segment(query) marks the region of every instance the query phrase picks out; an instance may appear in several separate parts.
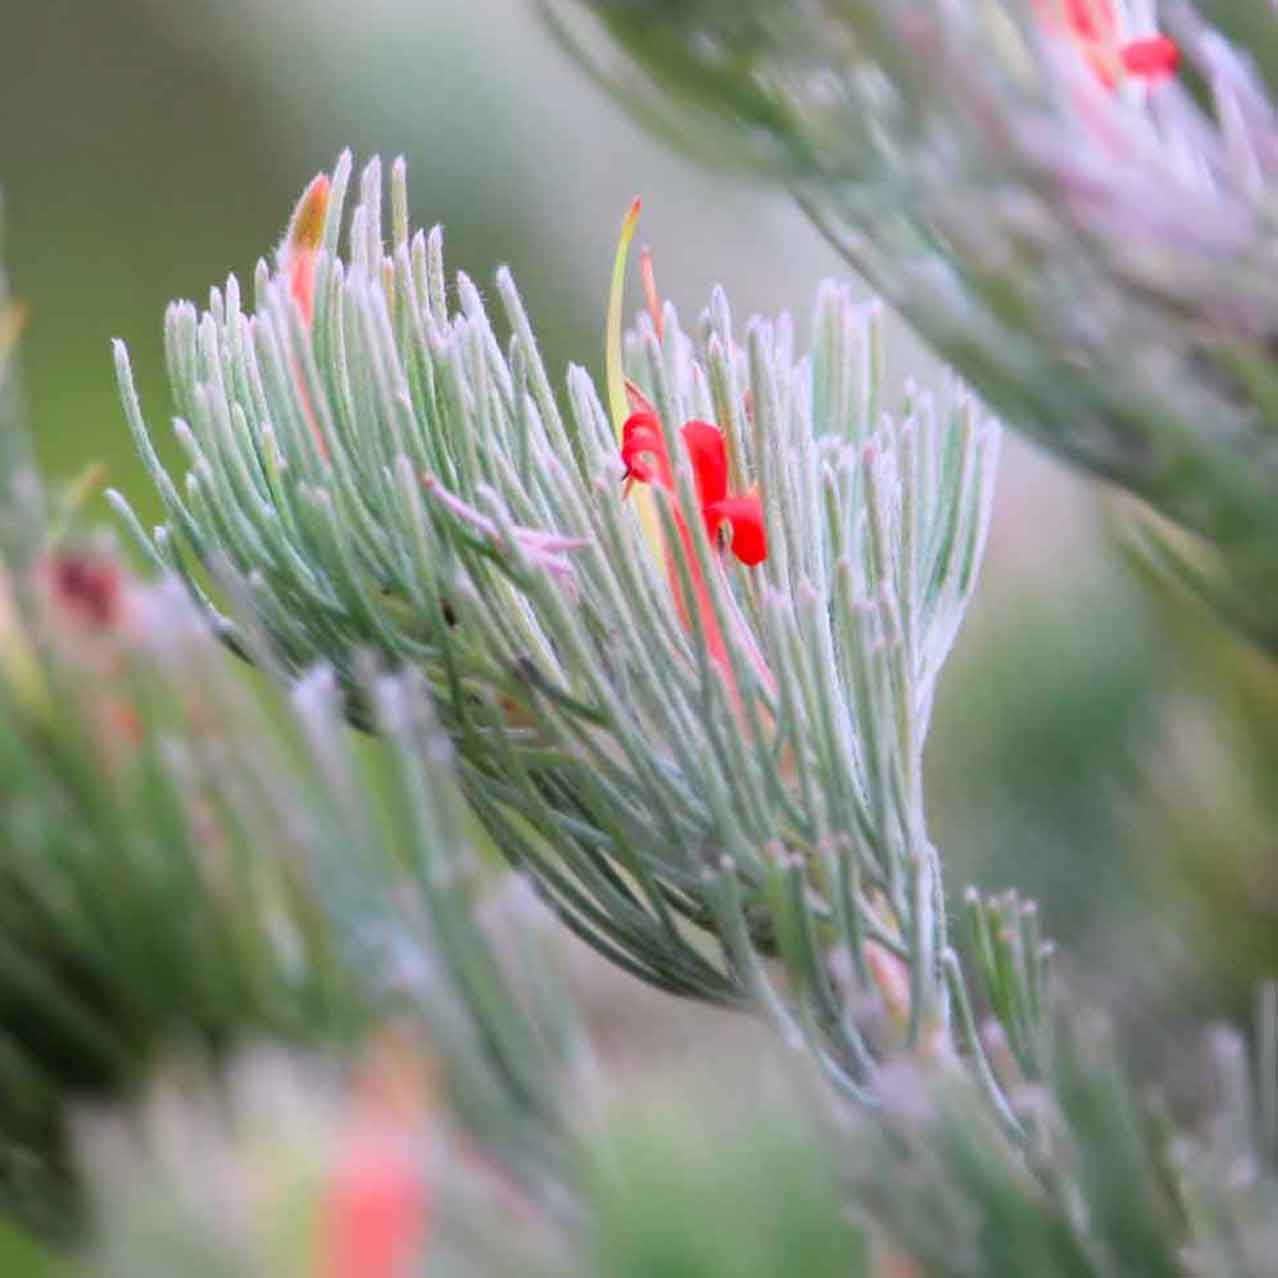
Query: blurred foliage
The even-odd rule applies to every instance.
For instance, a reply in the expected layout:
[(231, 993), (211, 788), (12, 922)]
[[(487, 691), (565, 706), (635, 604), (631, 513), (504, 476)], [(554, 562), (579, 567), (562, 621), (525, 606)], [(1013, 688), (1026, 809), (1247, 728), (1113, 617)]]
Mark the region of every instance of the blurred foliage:
[(755, 1095), (753, 1082), (737, 1097), (719, 1095), (705, 1078), (663, 1078), (644, 1098), (616, 1106), (597, 1142), (589, 1180), (598, 1217), (598, 1264), (592, 1271), (608, 1278), (698, 1278), (725, 1275), (756, 1278), (792, 1272), (818, 1278), (843, 1278), (864, 1272), (870, 1259), (864, 1236), (842, 1209), (836, 1150), (801, 1107)]

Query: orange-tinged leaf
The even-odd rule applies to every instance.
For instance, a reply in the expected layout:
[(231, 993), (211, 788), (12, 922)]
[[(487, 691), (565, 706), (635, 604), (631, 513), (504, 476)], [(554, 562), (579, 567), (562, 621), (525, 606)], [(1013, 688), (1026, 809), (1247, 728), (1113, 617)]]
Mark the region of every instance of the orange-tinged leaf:
[(286, 242), (289, 252), (316, 251), (322, 243), (331, 187), (327, 174), (319, 174), (312, 180), (299, 200), (290, 221)]

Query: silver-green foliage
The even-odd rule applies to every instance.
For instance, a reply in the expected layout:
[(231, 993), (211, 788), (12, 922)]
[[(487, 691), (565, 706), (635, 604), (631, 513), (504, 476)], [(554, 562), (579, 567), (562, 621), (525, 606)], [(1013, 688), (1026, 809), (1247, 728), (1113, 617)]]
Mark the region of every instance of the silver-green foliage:
[[(526, 870), (563, 920), (614, 961), (662, 987), (730, 1003), (762, 1000), (797, 1039), (805, 1030), (834, 1077), (859, 1095), (874, 1066), (854, 1013), (872, 985), (866, 953), (878, 960), (880, 990), (909, 977), (897, 1006), (910, 1042), (948, 1027), (948, 950), (938, 862), (922, 816), (921, 761), (936, 679), (975, 581), (990, 510), (998, 432), (963, 390), (910, 391), (895, 414), (882, 402), (877, 314), (831, 284), (817, 298), (809, 353), (797, 358), (792, 322), (752, 320), (740, 339), (720, 291), (690, 336), (667, 306), (660, 340), (646, 318), (626, 341), (630, 371), (657, 407), (676, 466), (678, 502), (655, 492), (681, 597), (703, 580), (709, 603), (681, 620), (674, 590), (625, 493), (615, 429), (583, 369), (569, 370), (565, 401), (556, 398), (510, 274), (500, 271), (495, 288), (509, 332), (499, 335), (474, 284), (458, 275), (450, 307), (439, 233), (409, 235), (403, 164), (392, 170), (390, 243), (382, 237), (382, 172), (376, 160), (364, 172), (345, 260), (337, 254), (349, 159), (335, 170), (309, 327), (281, 272), (258, 266), (254, 311), (246, 313), (234, 278), (204, 312), (176, 303), (166, 318), (168, 363), (188, 470), (180, 486), (159, 465), (120, 345), (116, 362), (127, 416), (167, 507), (167, 522), (148, 537), (118, 496), (124, 518), (157, 564), (186, 574), (192, 560), (238, 582), (279, 655), (296, 671), (324, 658), (340, 673), (357, 722), (366, 716), (354, 674), (364, 649), (423, 673), (455, 746), (466, 794), (507, 856)], [(771, 552), (753, 571), (727, 559), (693, 518), (687, 543), (677, 534), (677, 509), (694, 510), (693, 482), (676, 428), (695, 415), (721, 424), (737, 492), (759, 486)], [(793, 999), (763, 961), (773, 953), (788, 967)], [(709, 628), (723, 635), (725, 659), (714, 659)]]

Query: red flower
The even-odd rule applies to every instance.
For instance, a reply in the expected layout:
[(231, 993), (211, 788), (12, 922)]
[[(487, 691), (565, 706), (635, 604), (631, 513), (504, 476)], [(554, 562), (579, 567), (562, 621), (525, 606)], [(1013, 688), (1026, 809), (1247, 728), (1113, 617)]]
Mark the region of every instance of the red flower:
[(1113, 43), (1117, 37), (1117, 21), (1112, 0), (1064, 0), (1064, 20), (1078, 39), (1106, 44)]
[(1126, 73), (1152, 81), (1172, 76), (1178, 67), (1180, 54), (1178, 46), (1165, 36), (1155, 36), (1128, 42), (1119, 53)]
[(1154, 35), (1125, 42), (1121, 40), (1118, 17), (1113, 0), (1037, 0), (1037, 6), (1048, 24), (1064, 29), (1074, 41), (1080, 53), (1101, 82), (1108, 88), (1115, 88), (1124, 75), (1154, 83), (1174, 74), (1179, 64), (1179, 48), (1173, 41), (1163, 35)]
[[(762, 506), (757, 493), (729, 495), (727, 457), (722, 434), (712, 423), (695, 420), (684, 423), (680, 433), (691, 464), (696, 490), (697, 516), (675, 504), (673, 517), (692, 598), (688, 597), (676, 550), (664, 536), (652, 500), (639, 503), (639, 518), (647, 544), (664, 567), (677, 612), (686, 630), (696, 631), (725, 682), (738, 713), (742, 709), (729, 655), (708, 581), (702, 571), (688, 524), (699, 516), (712, 547), (726, 524), (733, 552), (741, 562), (754, 567), (766, 558), (767, 548)], [(626, 258), (640, 207), (636, 198), (624, 218), (614, 264), (605, 333), (609, 406), (620, 440), (622, 459), (626, 468), (627, 491), (634, 482), (656, 484), (668, 494), (675, 495), (674, 475), (660, 422), (651, 405), (625, 377), (621, 354), (621, 331)], [(649, 252), (644, 250), (642, 268), (645, 296), (655, 333), (662, 332), (662, 312)], [(729, 616), (741, 648), (765, 687), (774, 686), (766, 665), (748, 633)]]
[(117, 565), (108, 559), (85, 553), (70, 551), (53, 555), (43, 563), (42, 570), (50, 601), (57, 611), (58, 621), (79, 627), (85, 632), (104, 632), (118, 629), (124, 616), (126, 591), (124, 578)]
[(352, 1133), (331, 1181), (324, 1209), (321, 1278), (406, 1278), (419, 1255), (426, 1230), (430, 1202), (416, 1167), (388, 1131), (374, 1130)]
[[(761, 502), (757, 494), (729, 496), (727, 485), (727, 459), (722, 433), (715, 425), (695, 419), (685, 423), (680, 432), (692, 466), (702, 520), (712, 545), (725, 522), (730, 530), (732, 552), (749, 567), (759, 564), (767, 556), (766, 539)], [(650, 407), (643, 405), (624, 422), (621, 454), (629, 480), (657, 484), (668, 492), (674, 493), (673, 473), (659, 421)]]
[(416, 1055), (412, 1043), (389, 1030), (375, 1043), (356, 1076), (350, 1113), (340, 1132), (320, 1211), (314, 1278), (406, 1278), (419, 1272), (432, 1223), (432, 1194), (420, 1162), (419, 1142), (426, 1131), (433, 1103), (430, 1062)]
[[(741, 562), (752, 567), (766, 559), (767, 549), (762, 504), (757, 494), (729, 495), (726, 451), (721, 431), (711, 423), (690, 419), (679, 431), (691, 464), (696, 487), (698, 511), (711, 545), (716, 545), (720, 530), (727, 525), (732, 551)], [(634, 482), (655, 484), (670, 494), (675, 492), (673, 471), (659, 420), (650, 405), (631, 384), (625, 387), (632, 411), (623, 424), (621, 455), (626, 468), (628, 485)], [(696, 616), (708, 651), (736, 696), (727, 650), (692, 540), (686, 513), (676, 508), (675, 522), (690, 577)], [(670, 587), (685, 628), (691, 628), (691, 616), (671, 547), (665, 546), (665, 565)], [(753, 659), (764, 683), (771, 683), (766, 667), (756, 653)]]

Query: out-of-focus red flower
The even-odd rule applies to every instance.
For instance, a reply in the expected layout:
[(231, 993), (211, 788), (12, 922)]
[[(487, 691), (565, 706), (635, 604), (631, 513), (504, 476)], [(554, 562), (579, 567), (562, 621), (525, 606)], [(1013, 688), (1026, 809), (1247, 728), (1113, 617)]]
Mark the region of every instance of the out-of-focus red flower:
[(345, 1136), (324, 1206), (320, 1278), (409, 1278), (425, 1237), (429, 1203), (421, 1173), (392, 1129), (380, 1124), (362, 1123)]
[(1155, 36), (1132, 41), (1122, 47), (1120, 54), (1124, 69), (1130, 75), (1153, 81), (1169, 77), (1175, 73), (1179, 64), (1180, 53), (1177, 45), (1166, 36)]
[(50, 608), (57, 622), (75, 626), (87, 631), (109, 631), (117, 628), (123, 616), (125, 588), (123, 576), (118, 566), (108, 558), (80, 551), (65, 551), (51, 556), (41, 564), (40, 572)]
[(431, 1212), (430, 1192), (413, 1140), (420, 1139), (432, 1104), (432, 1084), (426, 1064), (406, 1041), (389, 1032), (374, 1047), (355, 1079), (352, 1111), (338, 1142), (337, 1158), (322, 1207), (318, 1278), (406, 1278), (417, 1271), (429, 1229)]
[(108, 557), (91, 550), (67, 548), (48, 554), (36, 565), (35, 578), (45, 629), (60, 653), (93, 678), (95, 687), (89, 710), (108, 761), (118, 758), (123, 748), (136, 745), (143, 736), (142, 720), (115, 683), (123, 665), (125, 649), (121, 641), (128, 637), (131, 615), (129, 583), (117, 563)]
[(1125, 76), (1154, 84), (1174, 74), (1179, 64), (1179, 48), (1171, 39), (1157, 34), (1128, 41), (1122, 39), (1117, 11), (1113, 0), (1035, 0), (1038, 10), (1049, 27), (1064, 31), (1074, 42), (1080, 53), (1102, 84), (1113, 90)]

